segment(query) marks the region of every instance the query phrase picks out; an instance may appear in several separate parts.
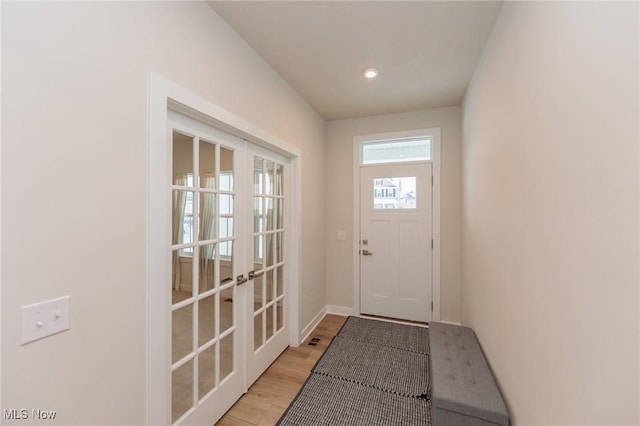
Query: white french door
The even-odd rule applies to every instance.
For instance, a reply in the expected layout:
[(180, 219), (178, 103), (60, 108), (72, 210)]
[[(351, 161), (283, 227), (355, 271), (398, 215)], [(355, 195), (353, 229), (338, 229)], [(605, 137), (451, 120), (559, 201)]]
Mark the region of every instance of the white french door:
[(198, 424), (212, 424), (220, 418), (287, 346), (289, 342), (285, 285), (287, 270), (284, 254), (288, 219), (288, 159), (197, 121), (169, 111), (169, 138), (171, 142), (171, 181), (167, 188), (171, 193), (171, 242), (170, 247), (171, 271), (169, 279), (171, 296), (169, 315), (171, 342), (170, 382), (171, 423), (183, 425)]
[(171, 225), (171, 274), (170, 278), (171, 302), (170, 317), (171, 339), (171, 422), (182, 424), (205, 424), (220, 417), (244, 392), (244, 346), (243, 305), (237, 302), (243, 298), (243, 289), (237, 286), (237, 280), (246, 248), (242, 220), (237, 220), (243, 208), (243, 141), (177, 114), (170, 114), (172, 218)]
[(286, 274), (285, 246), (288, 235), (286, 230), (288, 222), (288, 162), (285, 158), (253, 146), (249, 153), (250, 176), (252, 183), (252, 209), (249, 221), (251, 228), (250, 232), (248, 264), (250, 281), (248, 290), (247, 307), (250, 317), (248, 326), (247, 347), (248, 383), (252, 384), (289, 344), (288, 323), (285, 319), (287, 315), (288, 297), (285, 290)]

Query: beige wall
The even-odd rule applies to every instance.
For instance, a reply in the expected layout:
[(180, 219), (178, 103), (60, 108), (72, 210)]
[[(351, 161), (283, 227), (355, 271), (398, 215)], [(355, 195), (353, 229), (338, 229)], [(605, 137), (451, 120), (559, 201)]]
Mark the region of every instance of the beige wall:
[(473, 77), (463, 105), (463, 322), (474, 328), (505, 395), (516, 425), (640, 424), (638, 405), (639, 292), (639, 133), (638, 126), (639, 60), (638, 3), (506, 2)]
[[(303, 203), (302, 290), (305, 295), (299, 327), (303, 328), (326, 303), (324, 229), (325, 121), (233, 31), (203, 2), (106, 2), (50, 3), (2, 2), (2, 158), (2, 408), (39, 408), (59, 411), (54, 424), (145, 424), (146, 319), (147, 135), (148, 72), (154, 72), (301, 149), (304, 174), (302, 184)], [(64, 295), (71, 295), (71, 330), (49, 338), (20, 347), (20, 306)]]
[[(403, 113), (327, 122), (327, 194), (326, 223), (327, 277), (328, 305), (353, 308), (353, 240), (358, 238), (353, 226), (353, 136), (434, 127), (441, 127), (442, 164), (441, 178), (441, 315), (443, 320), (458, 322), (460, 318), (460, 264), (461, 178), (461, 110), (458, 106)], [(337, 231), (347, 231), (347, 241), (337, 241)]]

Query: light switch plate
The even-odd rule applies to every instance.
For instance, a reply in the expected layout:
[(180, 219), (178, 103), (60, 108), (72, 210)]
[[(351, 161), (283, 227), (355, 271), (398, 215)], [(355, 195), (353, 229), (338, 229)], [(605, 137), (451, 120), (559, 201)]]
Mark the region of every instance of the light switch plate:
[(344, 241), (348, 240), (347, 239), (347, 232), (342, 230), (337, 232), (337, 240)]
[(22, 335), (21, 344), (23, 345), (66, 330), (70, 329), (70, 314), (69, 310), (70, 300), (70, 296), (63, 297), (54, 299), (29, 305), (22, 306)]

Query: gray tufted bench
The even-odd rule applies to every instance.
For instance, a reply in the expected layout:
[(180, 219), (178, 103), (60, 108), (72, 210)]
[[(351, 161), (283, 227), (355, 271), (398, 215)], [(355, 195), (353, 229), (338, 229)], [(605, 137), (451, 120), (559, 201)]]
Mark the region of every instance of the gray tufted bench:
[(434, 426), (454, 425), (459, 426), (494, 425), (509, 426), (509, 414), (474, 333), (471, 328), (436, 322), (429, 322), (430, 354), (430, 366), (432, 381), (431, 397), (433, 422)]

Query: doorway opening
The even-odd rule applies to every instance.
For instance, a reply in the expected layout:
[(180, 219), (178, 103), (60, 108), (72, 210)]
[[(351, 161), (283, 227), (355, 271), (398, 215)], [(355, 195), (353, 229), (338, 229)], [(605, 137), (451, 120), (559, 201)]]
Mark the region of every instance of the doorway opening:
[[(152, 73), (150, 80), (148, 214), (147, 277), (147, 424), (192, 424), (215, 423), (248, 388), (252, 382), (288, 345), (298, 346), (300, 342), (298, 320), (299, 299), (300, 195), (299, 151), (256, 127)], [(256, 294), (263, 295), (258, 307)]]

